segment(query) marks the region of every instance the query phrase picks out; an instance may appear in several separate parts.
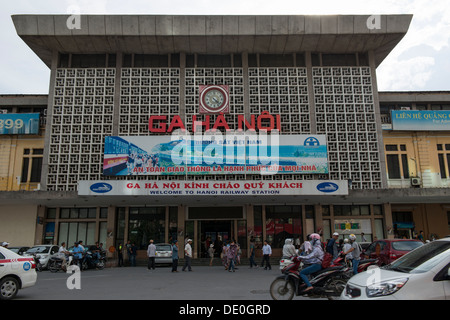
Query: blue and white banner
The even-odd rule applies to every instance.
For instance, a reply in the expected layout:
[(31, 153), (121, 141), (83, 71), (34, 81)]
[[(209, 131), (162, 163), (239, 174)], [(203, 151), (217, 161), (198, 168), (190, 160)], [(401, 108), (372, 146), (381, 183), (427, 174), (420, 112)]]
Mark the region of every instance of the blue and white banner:
[(345, 180), (295, 180), (275, 181), (265, 180), (219, 181), (197, 180), (193, 181), (167, 180), (134, 180), (130, 181), (118, 180), (110, 180), (106, 181), (78, 181), (78, 194), (82, 196), (193, 196), (213, 196), (222, 195), (243, 196), (248, 195), (252, 196), (259, 195), (319, 195), (323, 196), (344, 195), (348, 195), (348, 182)]
[(297, 135), (227, 134), (223, 136), (219, 134), (210, 135), (202, 135), (130, 136), (110, 136), (105, 138), (103, 174), (110, 176), (152, 175), (201, 175), (224, 174), (290, 174), (294, 173), (309, 174), (328, 174), (327, 139), (325, 135)]
[(391, 113), (392, 130), (403, 130), (407, 131), (411, 130), (416, 131), (446, 131), (450, 130), (450, 111), (442, 111), (438, 110), (434, 111), (430, 110), (425, 111), (419, 110), (392, 110)]

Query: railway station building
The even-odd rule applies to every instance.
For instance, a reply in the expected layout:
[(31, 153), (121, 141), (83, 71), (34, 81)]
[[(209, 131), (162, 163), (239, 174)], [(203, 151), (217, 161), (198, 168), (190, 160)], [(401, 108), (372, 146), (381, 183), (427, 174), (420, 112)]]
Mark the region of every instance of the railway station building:
[[(445, 117), (450, 109), (450, 92), (378, 92), (376, 69), (407, 33), (412, 15), (379, 15), (379, 29), (371, 24), (371, 16), (343, 15), (327, 16), (211, 16), (133, 15), (14, 15), (12, 19), (19, 36), (51, 70), (48, 95), (0, 96), (0, 105), (10, 128), (27, 119), (24, 114), (39, 114), (39, 131), (4, 131), (1, 136), (0, 240), (21, 245), (83, 241), (88, 244), (102, 242), (112, 258), (119, 243), (135, 242), (141, 250), (138, 257), (144, 258), (149, 239), (161, 243), (192, 238), (195, 258), (205, 257), (207, 244), (236, 239), (246, 257), (251, 236), (259, 246), (265, 239), (271, 243), (275, 256), (280, 256), (285, 238), (293, 238), (299, 245), (310, 233), (319, 232), (326, 241), (332, 233), (365, 235), (366, 241), (404, 236), (413, 237), (422, 229), (427, 237), (449, 235), (450, 128), (448, 123), (433, 124), (432, 117)], [(417, 125), (404, 125), (409, 116), (432, 122), (426, 130), (417, 130)], [(68, 22), (79, 18), (76, 28)]]

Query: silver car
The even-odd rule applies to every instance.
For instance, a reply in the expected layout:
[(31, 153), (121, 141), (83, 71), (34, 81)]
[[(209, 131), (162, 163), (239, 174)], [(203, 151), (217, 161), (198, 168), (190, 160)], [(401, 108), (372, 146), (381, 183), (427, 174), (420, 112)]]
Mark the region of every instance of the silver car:
[(157, 243), (159, 244), (155, 244), (156, 248), (156, 253), (155, 264), (172, 264), (172, 247), (170, 244), (166, 243)]

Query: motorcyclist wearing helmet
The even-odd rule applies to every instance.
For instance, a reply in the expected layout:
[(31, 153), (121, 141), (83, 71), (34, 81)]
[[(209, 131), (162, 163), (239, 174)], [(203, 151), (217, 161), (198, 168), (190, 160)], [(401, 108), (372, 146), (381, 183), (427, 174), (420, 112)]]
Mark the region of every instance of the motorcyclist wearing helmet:
[(293, 239), (289, 239), (289, 238), (285, 240), (285, 245), (284, 243), (282, 254), (283, 258), (289, 258), (293, 256), (297, 256), (297, 252), (294, 245), (293, 244)]
[(344, 256), (350, 253), (352, 253), (353, 274), (357, 274), (358, 272), (358, 267), (360, 259), (361, 249), (360, 245), (356, 242), (356, 236), (352, 233), (349, 237), (350, 245), (351, 243), (351, 248), (343, 253)]
[(310, 266), (304, 269), (300, 272), (300, 276), (304, 282), (307, 286), (304, 292), (312, 290), (313, 288), (307, 276), (308, 275), (316, 272), (322, 269), (322, 262), (324, 254), (321, 244), (320, 239), (320, 235), (316, 233), (310, 234), (312, 248), (313, 248), (311, 253), (305, 256), (300, 256), (304, 263), (310, 265)]

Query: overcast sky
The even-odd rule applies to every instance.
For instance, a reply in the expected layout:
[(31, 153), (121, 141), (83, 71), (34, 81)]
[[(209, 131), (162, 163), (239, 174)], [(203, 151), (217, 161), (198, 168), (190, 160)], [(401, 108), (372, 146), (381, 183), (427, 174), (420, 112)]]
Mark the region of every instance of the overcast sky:
[(50, 71), (44, 64), (25, 44), (17, 35), (11, 19), (12, 14), (63, 14), (72, 13), (71, 8), (78, 7), (82, 14), (172, 14), (201, 15), (205, 14), (218, 15), (278, 15), (287, 14), (291, 15), (324, 14), (414, 14), (413, 20), (407, 34), (400, 43), (377, 69), (378, 89), (384, 91), (421, 91), (450, 90), (450, 50), (449, 46), (450, 30), (450, 1), (446, 0), (339, 0), (226, 0), (222, 1), (216, 0), (93, 0), (0, 0), (0, 68), (1, 72), (0, 83), (0, 94), (15, 94), (48, 93)]

